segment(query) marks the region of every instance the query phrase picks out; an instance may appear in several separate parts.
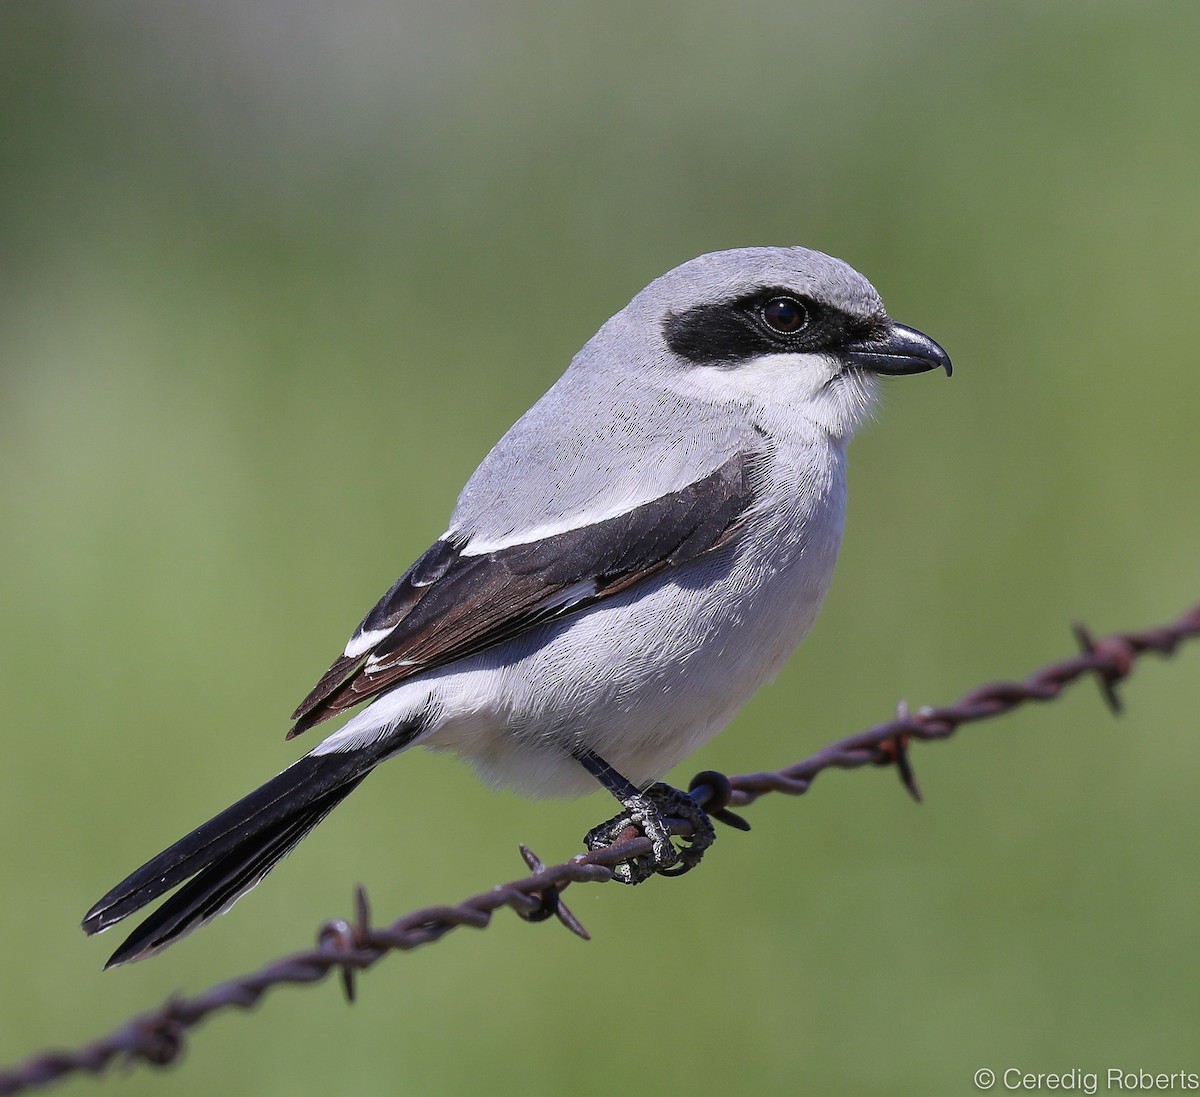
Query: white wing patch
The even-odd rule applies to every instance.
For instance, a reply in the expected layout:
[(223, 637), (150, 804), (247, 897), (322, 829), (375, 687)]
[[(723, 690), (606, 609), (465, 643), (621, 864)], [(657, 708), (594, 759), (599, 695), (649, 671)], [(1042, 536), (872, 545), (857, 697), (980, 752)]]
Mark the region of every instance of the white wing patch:
[(355, 658), (364, 654), (374, 647), (393, 631), (395, 626), (389, 626), (384, 628), (357, 632), (348, 642), (344, 651), (344, 656), (348, 658)]
[[(557, 610), (568, 608), (596, 594), (598, 587), (596, 580), (588, 579), (576, 583), (545, 599), (534, 608), (535, 613), (551, 613)], [(396, 659), (390, 654), (369, 656), (363, 669), (369, 674), (384, 665), (400, 667), (419, 665), (420, 659)], [(385, 635), (392, 630), (375, 630)]]
[(545, 601), (538, 607), (539, 611), (547, 611), (569, 607), (596, 594), (598, 588), (595, 580), (587, 579), (576, 583), (564, 589)]

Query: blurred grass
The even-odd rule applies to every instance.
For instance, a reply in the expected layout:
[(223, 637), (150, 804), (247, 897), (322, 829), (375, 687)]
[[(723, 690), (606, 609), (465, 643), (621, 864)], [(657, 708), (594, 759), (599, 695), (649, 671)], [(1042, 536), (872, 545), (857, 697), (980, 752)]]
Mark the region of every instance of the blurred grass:
[[(443, 526), (455, 493), (480, 457), (600, 323), (650, 278), (696, 253), (740, 244), (801, 242), (843, 256), (874, 280), (895, 316), (934, 334), (954, 355), (956, 377), (892, 384), (879, 422), (854, 444), (850, 525), (834, 591), (812, 640), (728, 732), (685, 767), (739, 771), (782, 763), (891, 712), (897, 698), (938, 703), (983, 679), (1017, 675), (1065, 651), (1075, 616), (1102, 631), (1164, 619), (1197, 597), (1199, 376), (1189, 338), (1200, 253), (1195, 47), (1200, 17), (1193, 5), (868, 3), (802, 5), (246, 4), (6, 5), (0, 13), (0, 512), (3, 728), (0, 1061), (94, 1035), (179, 988), (192, 990), (301, 944), (366, 881), (380, 917), (461, 895), (518, 872), (517, 840), (559, 858), (609, 805), (532, 803), (487, 791), (451, 759), (413, 756), (379, 774), (238, 910), (155, 962), (101, 976), (107, 946), (77, 932), (82, 911), (122, 873), (292, 759), (283, 719), (373, 600)], [(914, 810), (888, 772), (824, 776), (807, 802), (756, 806), (753, 836), (726, 835), (701, 872), (667, 886), (581, 891), (572, 903), (597, 939), (589, 945), (507, 920), (379, 968), (348, 1011), (330, 990), (282, 994), (253, 1016), (213, 1021), (167, 1084), (173, 1092), (319, 1093), (473, 1093), (526, 1084), (601, 1094), (635, 1076), (651, 1092), (714, 1087), (768, 1093), (964, 1092), (975, 1068), (1178, 1070), (1200, 1020), (1196, 973), (1196, 652), (1144, 669), (1125, 691), (1129, 714), (1115, 727), (1089, 690), (914, 756), (928, 802)], [(161, 1092), (165, 1080), (143, 1073), (120, 1083), (128, 1093)]]

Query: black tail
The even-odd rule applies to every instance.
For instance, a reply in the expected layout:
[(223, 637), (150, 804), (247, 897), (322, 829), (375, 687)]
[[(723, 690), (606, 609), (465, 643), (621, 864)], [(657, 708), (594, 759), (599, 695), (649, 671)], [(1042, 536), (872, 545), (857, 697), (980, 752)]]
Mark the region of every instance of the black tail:
[(365, 778), (382, 756), (375, 750), (306, 755), (280, 774), (155, 857), (114, 888), (90, 910), (81, 924), (88, 935), (104, 931), (184, 881), (191, 881), (146, 919), (110, 958), (106, 968), (151, 955), (230, 908), (240, 896), (258, 883), (286, 854)]

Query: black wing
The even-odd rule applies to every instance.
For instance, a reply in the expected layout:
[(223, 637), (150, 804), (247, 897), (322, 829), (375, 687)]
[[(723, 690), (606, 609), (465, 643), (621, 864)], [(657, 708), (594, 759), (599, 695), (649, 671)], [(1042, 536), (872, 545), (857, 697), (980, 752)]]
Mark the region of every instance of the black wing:
[(388, 689), (409, 677), (480, 651), (544, 623), (585, 608), (671, 566), (682, 564), (727, 543), (739, 528), (752, 501), (751, 470), (754, 454), (738, 453), (705, 478), (602, 522), (479, 555), (463, 555), (463, 541), (439, 540), (401, 578), (367, 616), (356, 634), (379, 631), (380, 639), (368, 652), (339, 658), (292, 715), (295, 722), (289, 738)]

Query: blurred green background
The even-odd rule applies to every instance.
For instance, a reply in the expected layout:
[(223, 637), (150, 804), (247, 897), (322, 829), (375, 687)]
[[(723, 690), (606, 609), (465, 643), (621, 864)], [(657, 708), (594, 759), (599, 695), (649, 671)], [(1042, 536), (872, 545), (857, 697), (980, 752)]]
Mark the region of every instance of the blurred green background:
[[(1068, 653), (1075, 617), (1103, 632), (1168, 619), (1200, 596), (1197, 288), (1200, 284), (1200, 8), (1193, 4), (876, 2), (773, 4), (214, 3), (6, 4), (0, 10), (0, 698), (0, 971), (0, 1062), (101, 1034), (131, 1013), (308, 944), (322, 919), (350, 913), (353, 884), (365, 881), (381, 920), (519, 875), (518, 840), (558, 860), (612, 807), (604, 797), (540, 804), (490, 792), (453, 759), (415, 754), (379, 773), (235, 912), (154, 961), (102, 975), (115, 935), (87, 941), (77, 928), (85, 908), (127, 871), (296, 757), (285, 718), (373, 601), (437, 534), (467, 473), (601, 322), (658, 273), (700, 252), (745, 244), (803, 243), (844, 257), (876, 283), (894, 316), (939, 338), (958, 369), (890, 384), (880, 419), (853, 446), (850, 523), (833, 595), (809, 643), (725, 734), (675, 773), (776, 767), (889, 715), (898, 699), (933, 704)], [(256, 1013), (211, 1020), (176, 1071), (106, 1082), (124, 1093), (395, 1094), (685, 1092), (970, 1093), (976, 1068), (1200, 1070), (1196, 856), (1200, 846), (1200, 650), (1139, 669), (1116, 724), (1086, 682), (1064, 700), (914, 752), (927, 803), (913, 807), (887, 770), (825, 775), (805, 801), (764, 801), (687, 879), (571, 892), (593, 943), (509, 917), (375, 969), (349, 1010), (334, 987), (280, 992)]]

